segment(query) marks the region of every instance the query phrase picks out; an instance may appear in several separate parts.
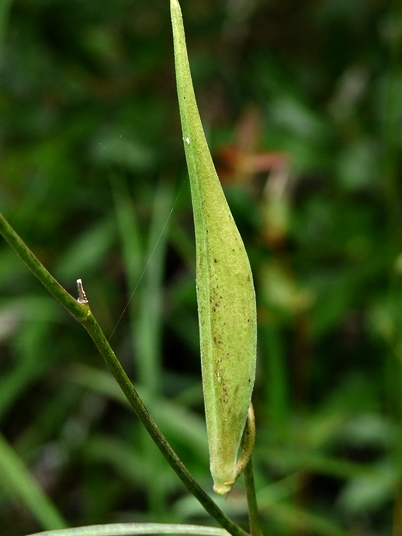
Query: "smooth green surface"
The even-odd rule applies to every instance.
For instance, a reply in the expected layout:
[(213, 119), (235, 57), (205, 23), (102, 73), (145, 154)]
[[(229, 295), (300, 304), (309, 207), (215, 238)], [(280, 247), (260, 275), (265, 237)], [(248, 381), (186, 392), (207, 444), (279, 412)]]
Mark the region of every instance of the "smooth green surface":
[(190, 534), (204, 536), (224, 536), (230, 534), (222, 529), (192, 525), (188, 525), (151, 523), (122, 523), (120, 524), (115, 524), (96, 526), (90, 526), (56, 531), (36, 533), (28, 536), (125, 536), (147, 534), (164, 534), (168, 535), (181, 534)]

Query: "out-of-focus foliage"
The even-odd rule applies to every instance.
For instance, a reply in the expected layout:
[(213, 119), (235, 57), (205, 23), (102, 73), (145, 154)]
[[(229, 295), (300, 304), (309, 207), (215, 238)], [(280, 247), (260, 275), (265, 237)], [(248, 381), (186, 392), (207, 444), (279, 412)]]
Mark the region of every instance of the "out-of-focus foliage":
[[(402, 125), (402, 11), (399, 3), (382, 0), (237, 0), (183, 0), (182, 6), (196, 91), (207, 134), (227, 196), (249, 253), (256, 282), (259, 312), (259, 358), (254, 403), (257, 416), (256, 479), (265, 532), (276, 536), (300, 534), (378, 536), (401, 533), (402, 326), (401, 175)], [(116, 0), (3, 0), (0, 4), (0, 206), (6, 217), (51, 272), (74, 294), (76, 278), (82, 278), (92, 308), (123, 363), (167, 437), (193, 473), (207, 489), (211, 489), (201, 391), (194, 278), (194, 236), (174, 80), (172, 43), (168, 2)], [(134, 419), (84, 331), (46, 293), (10, 249), (0, 243), (0, 407), (2, 455), (0, 459), (0, 523), (2, 536), (14, 536), (67, 523), (73, 525), (127, 520), (208, 522), (202, 510), (190, 497)], [(223, 504), (224, 509), (246, 524), (245, 500), (241, 482)], [(131, 295), (130, 304), (115, 327)]]

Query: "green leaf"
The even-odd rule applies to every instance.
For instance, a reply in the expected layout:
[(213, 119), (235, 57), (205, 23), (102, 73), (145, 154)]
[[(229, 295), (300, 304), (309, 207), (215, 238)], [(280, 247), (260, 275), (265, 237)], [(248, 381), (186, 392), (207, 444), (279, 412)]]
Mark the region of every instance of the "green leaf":
[(3, 486), (20, 498), (42, 526), (48, 529), (56, 529), (66, 527), (67, 524), (54, 505), (31, 475), (21, 460), (13, 449), (7, 442), (4, 437), (0, 434), (0, 481)]
[(106, 525), (97, 525), (54, 531), (49, 531), (33, 534), (28, 536), (128, 536), (148, 534), (186, 534), (212, 536), (225, 536), (229, 534), (226, 530), (218, 528), (202, 526), (178, 524), (146, 523), (117, 523)]

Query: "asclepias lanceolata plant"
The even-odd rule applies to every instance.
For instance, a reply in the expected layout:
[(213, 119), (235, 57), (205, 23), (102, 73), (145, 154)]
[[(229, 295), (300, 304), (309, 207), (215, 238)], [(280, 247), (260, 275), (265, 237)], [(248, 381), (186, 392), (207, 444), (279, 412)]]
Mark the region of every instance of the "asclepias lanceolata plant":
[[(227, 494), (243, 470), (245, 475), (251, 532), (253, 536), (261, 536), (255, 497), (250, 458), (254, 443), (254, 418), (251, 403), (251, 397), (255, 379), (256, 357), (256, 300), (251, 269), (243, 243), (232, 216), (215, 170), (205, 137), (195, 98), (186, 48), (181, 11), (177, 0), (171, 0), (171, 12), (178, 97), (185, 152), (190, 180), (196, 239), (196, 281), (201, 350), (202, 376), (211, 470), (214, 491), (219, 494)], [(164, 456), (187, 488), (227, 532), (236, 536), (247, 536), (246, 532), (227, 516), (193, 478), (159, 430), (123, 369), (91, 311), (81, 280), (78, 280), (78, 300), (72, 297), (50, 274), (11, 227), (0, 213), (0, 233), (47, 289), (86, 329), (137, 415)], [(153, 533), (214, 534), (221, 536), (227, 533), (221, 529), (183, 525), (178, 526), (156, 524)], [(119, 524), (118, 534), (141, 534), (142, 524)], [(91, 527), (91, 535), (104, 536), (116, 533), (117, 528), (110, 525)], [(55, 536), (69, 536), (71, 528), (54, 531)], [(74, 536), (81, 536), (80, 529), (74, 528)], [(82, 535), (87, 534), (88, 527), (82, 527)], [(150, 524), (142, 528), (149, 533)]]

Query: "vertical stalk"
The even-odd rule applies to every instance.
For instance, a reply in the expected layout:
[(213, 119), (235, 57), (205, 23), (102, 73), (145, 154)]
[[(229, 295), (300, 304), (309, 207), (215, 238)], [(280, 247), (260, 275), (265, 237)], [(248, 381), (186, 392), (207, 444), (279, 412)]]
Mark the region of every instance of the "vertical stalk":
[(255, 489), (254, 477), (252, 464), (252, 460), (251, 458), (245, 469), (244, 473), (244, 477), (246, 489), (247, 501), (248, 505), (249, 519), (250, 530), (251, 536), (263, 536), (263, 534), (260, 523), (258, 508)]

